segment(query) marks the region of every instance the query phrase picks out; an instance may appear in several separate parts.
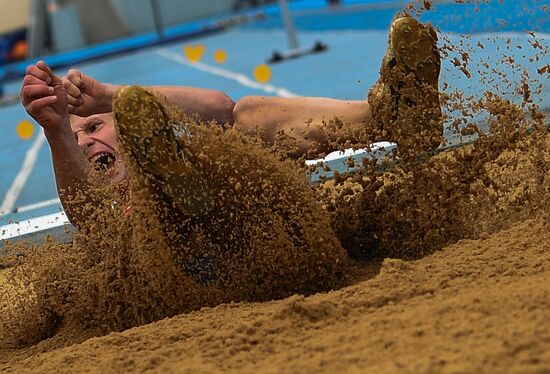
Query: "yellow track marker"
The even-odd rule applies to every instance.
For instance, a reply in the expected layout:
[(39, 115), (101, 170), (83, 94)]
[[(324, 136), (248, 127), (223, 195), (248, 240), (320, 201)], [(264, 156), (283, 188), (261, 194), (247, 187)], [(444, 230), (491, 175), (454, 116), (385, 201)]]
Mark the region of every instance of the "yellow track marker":
[(202, 44), (199, 44), (195, 45), (187, 45), (183, 47), (184, 54), (190, 62), (199, 62), (202, 57), (205, 51), (205, 46)]
[(219, 64), (222, 64), (226, 62), (227, 58), (227, 53), (223, 50), (216, 50), (214, 53), (214, 61)]
[(19, 137), (24, 140), (28, 140), (32, 138), (34, 133), (34, 127), (32, 123), (28, 121), (24, 120), (19, 123), (16, 128), (16, 131)]
[(269, 81), (271, 77), (271, 70), (269, 66), (264, 64), (259, 64), (254, 70), (254, 77), (257, 81), (261, 83), (265, 83)]

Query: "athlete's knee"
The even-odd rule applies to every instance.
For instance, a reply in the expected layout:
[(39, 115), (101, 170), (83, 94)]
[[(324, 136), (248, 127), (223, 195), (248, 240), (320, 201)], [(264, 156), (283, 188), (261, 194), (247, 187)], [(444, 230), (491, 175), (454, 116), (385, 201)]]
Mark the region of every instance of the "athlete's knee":
[(234, 119), (233, 115), (235, 103), (227, 94), (218, 91), (214, 91), (204, 103), (205, 106), (210, 107), (212, 112), (211, 117), (220, 123), (227, 123), (231, 125), (234, 123)]
[(248, 133), (256, 132), (257, 126), (262, 126), (262, 108), (265, 104), (262, 97), (254, 96), (246, 96), (239, 100), (235, 105), (233, 109), (233, 116), (235, 123), (235, 127), (239, 130)]
[(246, 118), (250, 116), (257, 111), (260, 107), (260, 98), (256, 96), (246, 96), (237, 101), (234, 107), (233, 111), (233, 115), (236, 121), (240, 119)]

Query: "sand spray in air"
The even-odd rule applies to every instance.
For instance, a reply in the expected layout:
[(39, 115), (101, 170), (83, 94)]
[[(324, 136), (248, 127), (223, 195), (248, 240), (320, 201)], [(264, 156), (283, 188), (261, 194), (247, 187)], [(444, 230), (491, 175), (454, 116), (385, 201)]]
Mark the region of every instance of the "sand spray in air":
[[(33, 285), (32, 293), (21, 303), (21, 307), (3, 318), (1, 331), (11, 331), (4, 339), (16, 344), (28, 344), (54, 335), (54, 339), (72, 341), (88, 336), (122, 330), (184, 312), (223, 302), (280, 298), (296, 293), (308, 294), (332, 288), (339, 283), (348, 258), (330, 227), (328, 216), (307, 184), (305, 174), (291, 161), (282, 161), (270, 151), (231, 129), (223, 130), (217, 125), (195, 123), (174, 108), (164, 106), (171, 125), (184, 123), (189, 134), (183, 139), (189, 162), (208, 187), (210, 209), (192, 210), (201, 204), (189, 201), (197, 198), (194, 184), (153, 175), (144, 160), (133, 158), (130, 149), (122, 150), (132, 175), (129, 190), (132, 212), (128, 214), (116, 188), (100, 182), (90, 183), (95, 187), (89, 190), (102, 204), (87, 204), (87, 196), (82, 196), (80, 217), (88, 217), (76, 234), (74, 244), (63, 251), (38, 246), (30, 249), (35, 255), (23, 260), (15, 277)], [(155, 119), (159, 105), (156, 98), (143, 89), (136, 88), (125, 97), (125, 107), (115, 105), (115, 111), (148, 111), (140, 114)], [(38, 327), (25, 322), (34, 318), (38, 309), (45, 322)], [(164, 143), (161, 147), (172, 153), (174, 144)], [(153, 124), (161, 128), (165, 122)], [(170, 160), (171, 153), (161, 160)], [(127, 121), (117, 126), (128, 126)]]
[[(275, 150), (268, 150), (258, 141), (211, 124), (200, 124), (166, 105), (169, 120), (184, 125), (189, 136), (163, 144), (168, 152), (183, 148), (206, 190), (205, 210), (193, 213), (180, 208), (197, 205), (177, 200), (193, 194), (197, 186), (143, 172), (145, 166), (127, 152), (125, 158), (132, 172), (129, 189), (132, 213), (128, 215), (118, 189), (101, 182), (101, 176), (92, 175), (93, 192), (103, 204), (87, 204), (88, 196), (81, 196), (82, 215), (90, 217), (77, 233), (73, 244), (7, 245), (5, 251), (26, 256), (1, 258), (8, 268), (7, 281), (0, 284), (0, 341), (13, 346), (30, 345), (49, 337), (51, 344), (65, 345), (94, 336), (125, 329), (221, 302), (278, 298), (297, 293), (309, 294), (345, 284), (346, 253), (360, 260), (384, 257), (418, 258), (462, 239), (480, 237), (535, 215), (548, 215), (550, 145), (544, 116), (532, 100), (546, 74), (542, 68), (542, 75), (508, 83), (518, 99), (513, 102), (490, 92), (475, 98), (440, 87), (442, 104), (453, 117), (445, 119), (456, 134), (474, 141), (466, 147), (434, 155), (422, 151), (414, 158), (395, 157), (383, 162), (365, 162), (363, 173), (351, 176), (337, 175), (335, 179), (309, 189), (300, 164), (280, 158), (297, 146), (290, 135), (281, 133)], [(489, 81), (495, 66), (470, 66), (470, 45), (440, 40), (444, 58), (452, 58), (454, 73), (470, 76), (475, 69)], [(372, 130), (353, 129), (336, 119), (326, 124), (327, 141), (335, 146), (364, 146), (371, 141)], [(543, 43), (532, 41), (531, 57), (535, 62), (548, 55)], [(430, 2), (416, 2), (407, 12), (429, 11)], [(486, 119), (481, 127), (473, 120), (482, 112)], [(350, 141), (364, 133), (368, 135), (355, 145)], [(145, 113), (154, 123), (158, 116)], [(173, 191), (183, 185), (188, 189)]]

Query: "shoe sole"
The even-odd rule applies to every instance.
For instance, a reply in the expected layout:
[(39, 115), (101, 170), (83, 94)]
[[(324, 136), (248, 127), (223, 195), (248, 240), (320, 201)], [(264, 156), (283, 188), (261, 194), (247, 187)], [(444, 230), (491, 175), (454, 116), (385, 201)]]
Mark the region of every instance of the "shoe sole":
[(113, 110), (115, 117), (115, 125), (120, 151), (129, 167), (131, 175), (140, 179), (156, 193), (162, 192), (153, 196), (160, 210), (172, 217), (198, 217), (206, 214), (213, 208), (213, 196), (209, 186), (202, 177), (199, 170), (193, 166), (192, 155), (188, 154), (185, 145), (191, 135), (184, 131), (180, 131), (176, 121), (172, 121), (165, 104), (154, 95), (142, 87), (132, 86), (118, 90), (113, 101)]
[(402, 155), (411, 155), (430, 151), (438, 147), (443, 140), (442, 116), (439, 99), (438, 84), (440, 68), (440, 59), (437, 47), (437, 34), (431, 26), (426, 26), (411, 17), (404, 17), (396, 20), (392, 23), (389, 34), (388, 47), (380, 72), (380, 78), (370, 91), (368, 99), (371, 106), (374, 122), (379, 131), (378, 140), (390, 140), (398, 143), (398, 153)]
[(189, 173), (191, 167), (185, 156), (184, 152), (177, 140), (169, 118), (163, 105), (156, 96), (140, 86), (129, 86), (118, 91), (113, 101), (113, 109), (116, 121), (117, 138), (120, 144), (127, 152), (132, 160), (143, 171), (158, 176), (169, 174), (185, 175)]
[(392, 51), (397, 64), (406, 67), (406, 72), (414, 72), (417, 77), (423, 82), (437, 87), (438, 83), (440, 68), (440, 60), (439, 53), (437, 49), (437, 34), (431, 25), (424, 25), (415, 19), (410, 17), (403, 17), (393, 22), (390, 30)]

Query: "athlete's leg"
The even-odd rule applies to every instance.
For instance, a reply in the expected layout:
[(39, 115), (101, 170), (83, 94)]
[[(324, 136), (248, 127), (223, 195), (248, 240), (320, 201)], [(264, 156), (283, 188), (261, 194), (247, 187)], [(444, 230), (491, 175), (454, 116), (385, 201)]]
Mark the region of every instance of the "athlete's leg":
[[(293, 154), (298, 157), (310, 151), (319, 153), (331, 151), (330, 143), (337, 141), (342, 142), (356, 139), (358, 133), (366, 126), (372, 122), (369, 105), (366, 101), (339, 100), (319, 97), (308, 97), (290, 98), (249, 96), (238, 101), (234, 110), (235, 128), (248, 135), (260, 135), (264, 141), (271, 144), (275, 142), (278, 135), (282, 133), (295, 139), (296, 150)], [(327, 125), (336, 120), (339, 121), (341, 127), (337, 133), (330, 133)]]
[[(403, 17), (394, 21), (390, 30), (387, 53), (380, 69), (381, 76), (369, 93), (369, 101), (351, 101), (314, 97), (283, 98), (275, 97), (246, 97), (238, 101), (234, 109), (235, 128), (248, 135), (260, 135), (264, 141), (272, 144), (280, 133), (295, 139), (295, 156), (300, 156), (309, 151), (326, 152), (332, 150), (331, 144), (337, 140), (340, 144), (348, 140), (355, 145), (360, 144), (367, 145), (373, 142), (384, 140), (397, 142), (402, 155), (432, 150), (441, 143), (443, 130), (438, 88), (438, 81), (440, 69), (440, 58), (437, 46), (437, 36), (433, 27), (424, 25), (410, 17)], [(337, 133), (331, 133), (326, 124), (336, 120), (342, 125)]]

